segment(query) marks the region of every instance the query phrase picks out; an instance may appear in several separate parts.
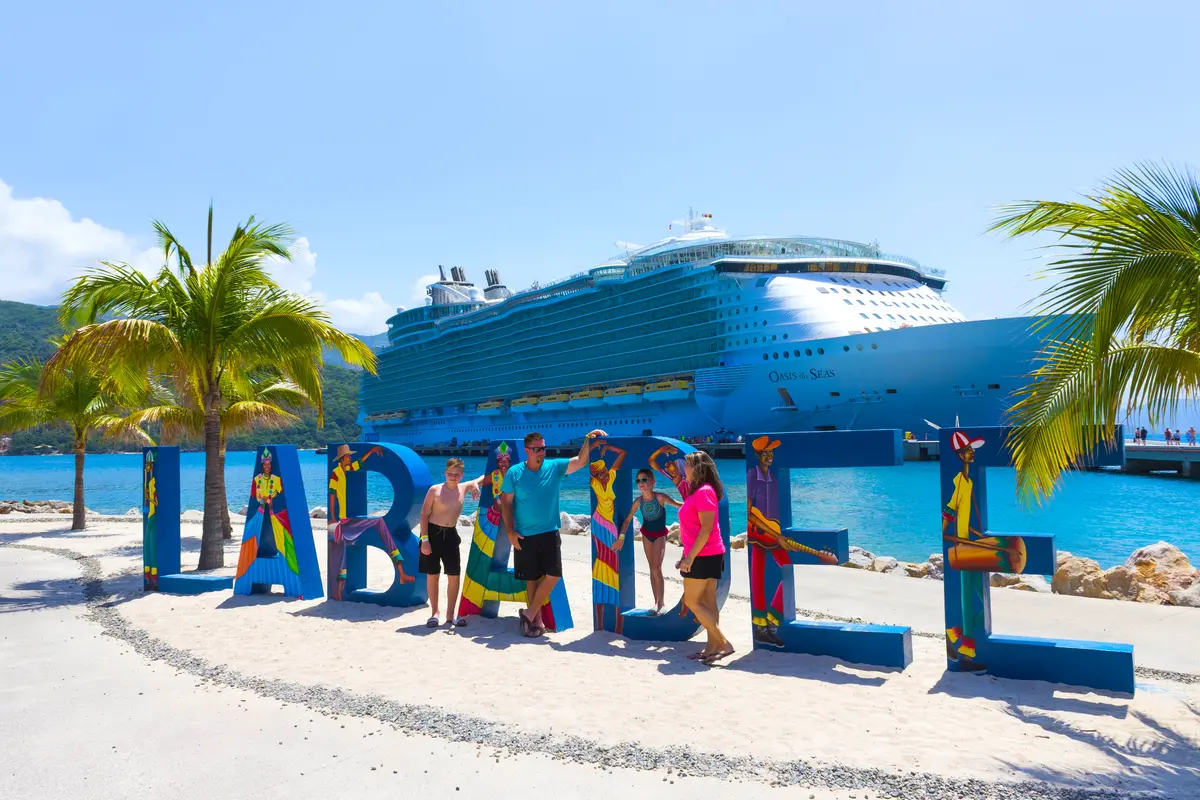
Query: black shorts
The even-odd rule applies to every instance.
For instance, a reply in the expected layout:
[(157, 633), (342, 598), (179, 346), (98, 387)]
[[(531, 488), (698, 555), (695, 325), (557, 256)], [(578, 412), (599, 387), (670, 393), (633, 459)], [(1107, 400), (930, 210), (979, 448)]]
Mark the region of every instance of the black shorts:
[(428, 533), (431, 552), (428, 556), (421, 552), (418, 563), (419, 572), (428, 575), (439, 575), (444, 564), (446, 575), (457, 576), (461, 575), (460, 538), (456, 528), (442, 526), (428, 522)]
[(539, 534), (523, 536), (520, 540), (520, 550), (514, 548), (514, 575), (519, 581), (536, 581), (548, 576), (562, 578), (561, 541), (558, 530)]
[(689, 572), (680, 572), (682, 577), (696, 579), (721, 579), (723, 572), (725, 555), (723, 553), (704, 556), (698, 556), (694, 559)]

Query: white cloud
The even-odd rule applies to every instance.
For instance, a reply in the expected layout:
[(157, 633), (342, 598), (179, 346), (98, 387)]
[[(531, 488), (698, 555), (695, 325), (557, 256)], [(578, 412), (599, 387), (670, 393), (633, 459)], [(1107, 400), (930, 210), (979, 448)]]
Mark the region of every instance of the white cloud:
[(377, 334), (387, 329), (386, 320), (396, 312), (396, 308), (386, 302), (378, 292), (368, 292), (358, 299), (334, 299), (323, 302), (336, 327), (346, 332), (366, 335)]
[(101, 260), (129, 263), (145, 272), (155, 272), (163, 262), (159, 251), (118, 230), (107, 228), (87, 218), (77, 219), (57, 200), (42, 198), (16, 198), (11, 187), (0, 179), (0, 295), (6, 299), (41, 304), (55, 304), (72, 279)]
[[(55, 304), (71, 280), (100, 260), (128, 263), (146, 273), (156, 273), (163, 263), (160, 251), (119, 230), (107, 228), (87, 218), (77, 219), (57, 200), (42, 198), (16, 198), (11, 187), (0, 179), (0, 298), (40, 304)], [(314, 289), (318, 255), (307, 238), (301, 237), (293, 243), (290, 261), (274, 258), (267, 263), (267, 268), (280, 286), (309, 296), (323, 304), (337, 327), (350, 333), (375, 334), (386, 330), (386, 320), (397, 311), (379, 292), (367, 292), (359, 298), (329, 298)], [(417, 302), (424, 303), (424, 281), (437, 280), (436, 276), (421, 276)]]
[(427, 286), (438, 281), (440, 277), (437, 273), (430, 273), (418, 276), (414, 282), (410, 296), (410, 302), (412, 306), (421, 306), (425, 305), (427, 296), (426, 291)]

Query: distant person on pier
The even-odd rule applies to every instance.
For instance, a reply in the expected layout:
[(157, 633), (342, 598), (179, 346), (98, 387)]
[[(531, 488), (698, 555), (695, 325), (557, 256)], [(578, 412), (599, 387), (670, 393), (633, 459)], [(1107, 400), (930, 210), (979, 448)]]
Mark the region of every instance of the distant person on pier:
[(1144, 426), (1140, 428), (1142, 446), (1147, 443), (1148, 431)]
[(1165, 429), (1164, 437), (1167, 445), (1171, 445), (1173, 440), (1172, 436), (1172, 432), (1169, 427)]
[(1196, 446), (1196, 431), (1194, 426), (1190, 426), (1187, 432), (1187, 440), (1190, 446)]
[(590, 440), (595, 437), (607, 437), (607, 433), (598, 429), (587, 434), (577, 455), (570, 459), (545, 459), (545, 438), (539, 433), (529, 433), (524, 438), (526, 460), (510, 469), (501, 488), (500, 503), (507, 534), (514, 551), (514, 573), (517, 578), (526, 582), (528, 613), (518, 610), (523, 635), (530, 637), (540, 636), (546, 631), (541, 608), (549, 601), (551, 592), (562, 577), (559, 503), (561, 482), (564, 477), (587, 466), (590, 452)]
[(1181, 432), (1178, 428), (1174, 433), (1174, 442), (1176, 446), (1182, 446), (1182, 439)]

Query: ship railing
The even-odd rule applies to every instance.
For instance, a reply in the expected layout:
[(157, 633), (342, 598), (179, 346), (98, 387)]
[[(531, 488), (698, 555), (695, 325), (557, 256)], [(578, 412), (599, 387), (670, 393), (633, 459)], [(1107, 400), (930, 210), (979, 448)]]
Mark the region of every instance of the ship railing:
[(822, 238), (784, 238), (778, 239), (737, 240), (710, 243), (634, 257), (630, 263), (632, 267), (655, 268), (713, 260), (725, 256), (738, 256), (775, 258), (791, 256), (825, 256), (880, 259), (895, 261), (928, 272), (917, 260), (898, 254), (887, 253), (876, 247), (848, 241)]
[[(581, 283), (581, 279), (589, 278), (589, 272), (583, 271), (547, 285), (528, 289), (513, 295), (500, 304), (437, 321), (437, 327), (442, 330), (461, 325), (472, 324), (505, 314), (517, 307), (527, 303), (567, 294), (572, 294), (590, 286), (590, 282), (585, 281)], [(576, 286), (570, 286), (574, 283), (581, 284)]]

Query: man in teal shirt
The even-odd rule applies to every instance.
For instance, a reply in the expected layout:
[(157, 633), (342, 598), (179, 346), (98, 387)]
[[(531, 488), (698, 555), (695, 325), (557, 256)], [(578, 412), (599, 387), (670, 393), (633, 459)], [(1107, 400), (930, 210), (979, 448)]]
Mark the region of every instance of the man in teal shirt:
[(502, 515), (509, 540), (514, 550), (514, 576), (526, 582), (528, 613), (519, 611), (523, 634), (528, 637), (540, 636), (546, 630), (542, 618), (542, 609), (562, 575), (561, 555), (559, 495), (562, 478), (588, 465), (590, 438), (608, 436), (604, 431), (597, 429), (585, 436), (580, 452), (571, 459), (545, 459), (545, 438), (539, 433), (530, 433), (524, 437), (526, 460), (510, 469), (505, 477), (500, 498)]

